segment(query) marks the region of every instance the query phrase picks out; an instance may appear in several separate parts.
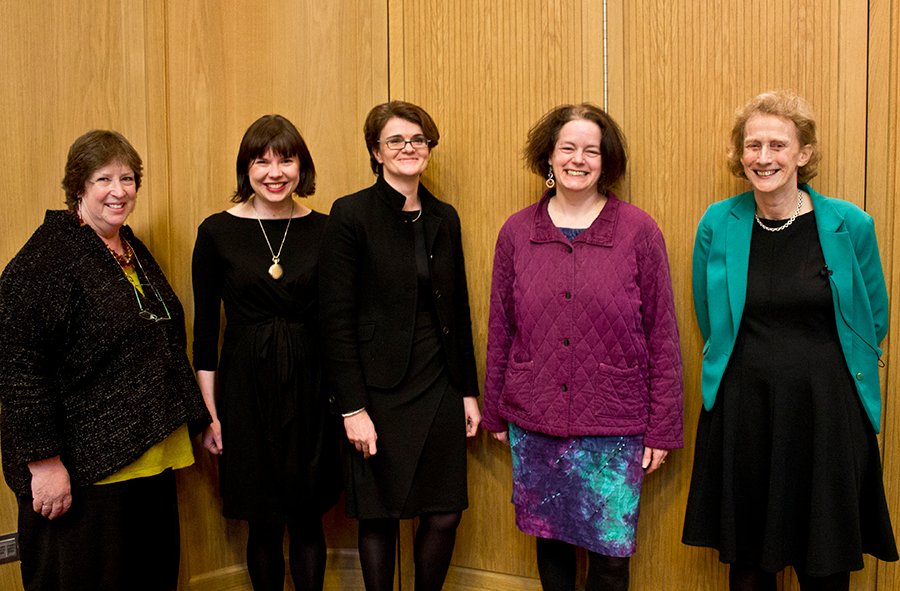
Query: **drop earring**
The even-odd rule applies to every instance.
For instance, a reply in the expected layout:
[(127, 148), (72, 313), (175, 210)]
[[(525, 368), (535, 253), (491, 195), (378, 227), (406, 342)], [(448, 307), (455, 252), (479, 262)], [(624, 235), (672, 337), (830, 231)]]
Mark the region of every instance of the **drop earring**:
[(547, 178), (545, 182), (545, 186), (549, 189), (555, 188), (555, 181), (553, 173), (552, 166), (550, 166), (548, 170)]

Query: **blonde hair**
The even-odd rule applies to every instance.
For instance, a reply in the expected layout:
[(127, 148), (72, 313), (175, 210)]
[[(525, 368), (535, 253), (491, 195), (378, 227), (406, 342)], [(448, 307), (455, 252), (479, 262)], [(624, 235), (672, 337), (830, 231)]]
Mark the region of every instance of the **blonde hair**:
[(811, 146), (810, 157), (806, 164), (798, 168), (798, 183), (806, 183), (816, 176), (821, 155), (818, 148), (816, 130), (816, 123), (812, 109), (808, 102), (791, 90), (775, 90), (762, 93), (751, 99), (736, 112), (734, 124), (731, 133), (731, 143), (727, 156), (730, 171), (737, 177), (746, 179), (742, 159), (746, 123), (754, 114), (765, 114), (781, 117), (794, 123), (798, 140), (801, 146)]

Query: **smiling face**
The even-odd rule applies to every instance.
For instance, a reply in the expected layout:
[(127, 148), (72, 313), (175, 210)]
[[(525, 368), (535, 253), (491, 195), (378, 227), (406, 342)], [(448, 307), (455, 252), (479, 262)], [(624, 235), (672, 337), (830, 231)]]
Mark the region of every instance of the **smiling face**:
[(585, 119), (576, 119), (566, 123), (560, 130), (555, 146), (549, 160), (557, 185), (557, 191), (566, 191), (574, 193), (597, 191), (598, 182), (602, 169), (601, 146), (601, 128), (595, 123)]
[(394, 117), (387, 121), (380, 133), (378, 148), (372, 151), (373, 156), (382, 166), (382, 173), (387, 183), (398, 182), (404, 183), (413, 180), (417, 181), (427, 167), (431, 153), (429, 147), (415, 148), (410, 142), (406, 142), (401, 150), (389, 149), (385, 143), (388, 139), (397, 138), (404, 140), (410, 140), (416, 137), (425, 137), (422, 128), (417, 124), (402, 118)]
[(286, 157), (275, 154), (269, 148), (263, 155), (253, 160), (250, 164), (248, 172), (248, 179), (256, 197), (269, 203), (280, 203), (290, 198), (292, 194), (298, 185), (300, 174), (299, 161), (296, 156)]
[(793, 122), (785, 118), (769, 114), (757, 113), (748, 119), (744, 128), (744, 139), (741, 161), (745, 175), (756, 193), (761, 195), (784, 196), (796, 194), (798, 182), (798, 170), (808, 162), (813, 149), (808, 145), (801, 145)]
[(116, 162), (106, 164), (93, 172), (85, 183), (84, 190), (79, 196), (77, 211), (81, 219), (101, 236), (107, 238), (115, 236), (124, 224), (135, 206), (137, 189), (135, 175), (129, 166)]

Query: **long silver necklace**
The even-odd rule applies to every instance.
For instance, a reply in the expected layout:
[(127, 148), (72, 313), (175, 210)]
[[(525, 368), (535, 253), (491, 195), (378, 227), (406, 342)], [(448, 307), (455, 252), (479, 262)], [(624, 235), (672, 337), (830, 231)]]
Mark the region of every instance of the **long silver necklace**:
[(278, 252), (274, 252), (260, 218), (254, 207), (252, 207), (255, 215), (263, 234), (271, 255), (272, 264), (268, 269), (268, 274), (275, 280), (279, 280), (284, 274), (283, 268), (280, 264), (280, 257), (286, 240), (293, 215), (294, 207), (293, 199), (291, 199), (291, 212)]
[(765, 230), (771, 232), (779, 232), (784, 230), (792, 224), (799, 215), (802, 208), (803, 196), (803, 192), (798, 189), (798, 200), (796, 209), (792, 216), (784, 223), (780, 226), (772, 227), (763, 224), (758, 215), (759, 214), (755, 214), (755, 219), (758, 225)]

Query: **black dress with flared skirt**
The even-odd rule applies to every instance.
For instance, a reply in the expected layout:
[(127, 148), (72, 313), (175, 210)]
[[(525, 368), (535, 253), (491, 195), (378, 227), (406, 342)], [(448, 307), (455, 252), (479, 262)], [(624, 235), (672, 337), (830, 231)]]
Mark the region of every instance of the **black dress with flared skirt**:
[(813, 577), (863, 568), (863, 552), (885, 560), (897, 560), (897, 552), (885, 498), (879, 450), (874, 430), (861, 404), (838, 339), (829, 273), (822, 253), (814, 214), (801, 215), (786, 231), (768, 232), (754, 225), (750, 252), (746, 303), (734, 350), (711, 411), (701, 410), (683, 539), (686, 544), (718, 548), (721, 562), (752, 565), (774, 573), (789, 565)]

